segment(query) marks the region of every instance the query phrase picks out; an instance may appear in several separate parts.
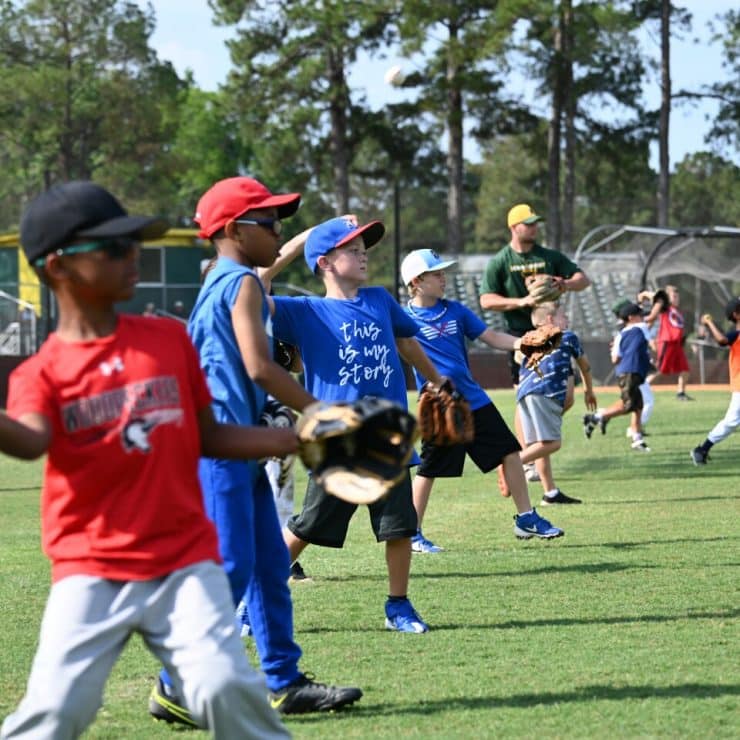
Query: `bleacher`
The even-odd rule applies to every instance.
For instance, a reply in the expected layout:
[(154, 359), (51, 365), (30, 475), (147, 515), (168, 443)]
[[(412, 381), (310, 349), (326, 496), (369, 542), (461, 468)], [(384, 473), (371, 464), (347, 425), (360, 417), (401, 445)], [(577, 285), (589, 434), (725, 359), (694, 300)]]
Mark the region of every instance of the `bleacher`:
[[(638, 291), (639, 275), (622, 264), (614, 264), (615, 270), (608, 269), (591, 272), (587, 266), (583, 268), (592, 280), (592, 286), (581, 292), (566, 294), (564, 305), (569, 316), (571, 326), (584, 340), (609, 341), (615, 332), (616, 322), (612, 309), (615, 303), (625, 298), (634, 299)], [(479, 301), (481, 282), (485, 266), (491, 255), (466, 255), (458, 259), (458, 266), (447, 271), (446, 298), (461, 302), (475, 313), (491, 328), (497, 331), (506, 331), (506, 326), (503, 313), (481, 309)], [(480, 341), (473, 344), (476, 350), (485, 351), (490, 349)], [(403, 304), (408, 300), (404, 286), (400, 293)], [(452, 255), (443, 255), (443, 259), (452, 259)]]

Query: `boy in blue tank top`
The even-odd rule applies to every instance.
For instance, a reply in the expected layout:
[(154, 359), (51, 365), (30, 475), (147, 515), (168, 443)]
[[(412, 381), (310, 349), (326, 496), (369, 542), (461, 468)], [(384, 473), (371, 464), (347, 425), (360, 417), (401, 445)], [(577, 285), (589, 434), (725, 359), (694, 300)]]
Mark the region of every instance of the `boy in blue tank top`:
[[(445, 269), (454, 265), (456, 261), (444, 261), (431, 248), (410, 252), (401, 265), (402, 278), (408, 289), (410, 298), (406, 310), (419, 328), (418, 341), (439, 372), (452, 380), (456, 388), (470, 404), (473, 412), (475, 433), (473, 441), (465, 445), (440, 448), (424, 441), (421, 452), (422, 461), (413, 482), (413, 495), (419, 521), (418, 530), (411, 545), (415, 552), (434, 553), (442, 549), (423, 536), (421, 525), (435, 479), (439, 477), (461, 477), (467, 454), (484, 474), (502, 465), (505, 479), (518, 512), (515, 517), (514, 532), (519, 539), (539, 538), (550, 539), (564, 535), (563, 531), (541, 517), (531, 505), (527, 485), (519, 455), (520, 445), (485, 392), (472, 376), (465, 341), (479, 339), (493, 348), (512, 351), (520, 347), (518, 338), (489, 329), (481, 319), (461, 303), (445, 299)], [(416, 384), (419, 390), (429, 377), (415, 369)]]
[[(304, 381), (311, 394), (325, 402), (352, 401), (367, 396), (387, 398), (407, 408), (407, 390), (399, 353), (411, 365), (435, 382), (441, 382), (440, 375), (414, 338), (418, 330), (416, 323), (407, 316), (383, 287), (364, 287), (367, 280), (368, 250), (381, 239), (386, 229), (378, 220), (358, 227), (353, 218), (334, 218), (315, 227), (306, 241), (304, 256), (310, 270), (322, 279), (326, 292), (325, 297), (274, 297), (273, 327), (277, 337), (299, 347), (304, 369)], [(369, 506), (370, 519), (377, 541), (385, 543), (389, 588), (385, 609), (387, 629), (410, 633), (423, 633), (429, 629), (407, 597), (411, 556), (410, 539), (417, 531), (417, 519), (412, 500), (410, 476), (406, 475), (385, 499)], [(345, 541), (348, 525), (357, 507), (329, 495), (310, 478), (301, 513), (290, 520), (283, 533), (294, 561), (309, 543), (341, 549)]]
[[(188, 329), (199, 354), (213, 400), (212, 407), (217, 421), (257, 425), (268, 393), (289, 407), (300, 410), (316, 399), (273, 360), (270, 316), (265, 289), (257, 273), (303, 245), (309, 231), (302, 232), (280, 248), (281, 219), (295, 214), (300, 200), (300, 194), (273, 194), (261, 183), (245, 176), (218, 181), (200, 198), (194, 219), (200, 227), (200, 236), (211, 240), (218, 256), (207, 269), (202, 287), (190, 317)], [(292, 604), (288, 583), (290, 562), (281, 532), (271, 488), (262, 464), (256, 461), (200, 458), (199, 473), (207, 513), (216, 525), (219, 546), (235, 606), (244, 598), (255, 643), (274, 709), (286, 714), (338, 709), (359, 699), (363, 694), (358, 688), (329, 686), (315, 682), (297, 669), (301, 651), (293, 638)], [(178, 703), (173, 696), (161, 696), (164, 706)], [(163, 694), (167, 694), (167, 676), (162, 675)]]

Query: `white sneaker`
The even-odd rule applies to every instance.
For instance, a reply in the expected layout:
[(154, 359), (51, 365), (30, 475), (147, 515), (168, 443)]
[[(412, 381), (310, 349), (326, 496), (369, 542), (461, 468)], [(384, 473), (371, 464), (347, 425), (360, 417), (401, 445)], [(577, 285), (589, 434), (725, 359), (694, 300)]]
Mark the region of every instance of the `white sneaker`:
[(540, 476), (535, 467), (534, 463), (528, 463), (523, 465), (525, 473), (526, 480), (530, 482), (537, 482), (541, 481)]
[(642, 438), (632, 441), (631, 448), (637, 451), (650, 452), (651, 450)]

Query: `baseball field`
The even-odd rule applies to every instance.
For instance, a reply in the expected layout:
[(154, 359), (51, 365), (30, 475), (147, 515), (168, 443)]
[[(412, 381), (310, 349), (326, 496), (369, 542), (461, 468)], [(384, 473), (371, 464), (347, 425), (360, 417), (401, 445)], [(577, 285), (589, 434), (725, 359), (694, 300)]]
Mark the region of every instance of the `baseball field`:
[[(297, 738), (566, 738), (737, 738), (740, 726), (740, 434), (714, 447), (708, 466), (694, 467), (688, 453), (726, 412), (729, 390), (691, 390), (695, 402), (678, 403), (671, 389), (658, 392), (654, 416), (648, 427), (650, 454), (632, 451), (624, 434), (626, 419), (612, 420), (606, 434), (585, 439), (581, 430), (582, 399), (577, 389), (576, 406), (564, 419), (564, 447), (553, 459), (556, 482), (567, 494), (584, 499), (581, 506), (541, 508), (541, 513), (566, 531), (566, 537), (549, 542), (516, 540), (512, 533), (513, 504), (499, 495), (494, 474), (483, 476), (469, 463), (463, 479), (437, 481), (424, 524), (425, 535), (446, 548), (442, 554), (413, 555), (410, 598), (432, 630), (424, 635), (389, 633), (382, 628), (386, 580), (382, 547), (374, 543), (365, 512), (357, 512), (345, 550), (309, 548), (300, 561), (313, 582), (293, 585), (296, 637), (305, 652), (300, 666), (321, 681), (362, 686), (366, 696), (346, 712), (288, 718), (287, 725)], [(49, 568), (39, 546), (38, 499), (43, 463), (23, 463), (0, 456), (2, 527), (0, 534), (0, 621), (3, 635), (0, 653), (0, 717), (11, 711), (23, 695), (48, 586)], [(137, 637), (127, 646), (108, 683), (103, 707), (85, 738), (141, 740), (170, 737), (177, 730), (154, 722), (147, 714), (147, 697), (159, 668)], [(513, 392), (497, 390), (492, 396), (507, 420), (513, 419)], [(533, 503), (542, 498), (540, 483), (529, 485)], [(617, 396), (596, 388), (602, 406)], [(302, 493), (306, 476), (300, 468), (295, 489)]]

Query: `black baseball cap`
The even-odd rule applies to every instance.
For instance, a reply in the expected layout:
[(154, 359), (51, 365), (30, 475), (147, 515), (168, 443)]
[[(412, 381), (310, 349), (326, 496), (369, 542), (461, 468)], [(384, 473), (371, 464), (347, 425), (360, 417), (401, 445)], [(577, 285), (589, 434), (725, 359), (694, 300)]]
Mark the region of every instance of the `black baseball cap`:
[(638, 315), (643, 316), (644, 314), (643, 309), (637, 304), (632, 302), (628, 302), (619, 309), (618, 317), (625, 322), (630, 316), (634, 315)]
[(735, 297), (729, 301), (726, 305), (725, 310), (725, 315), (728, 321), (734, 321), (734, 314), (740, 312), (740, 297)]
[(148, 216), (130, 216), (114, 196), (101, 186), (88, 181), (73, 181), (56, 185), (33, 199), (22, 216), (20, 228), (20, 240), (27, 259), (30, 263), (80, 238), (102, 239), (130, 236), (141, 240), (154, 239), (164, 234), (170, 224), (164, 219)]

